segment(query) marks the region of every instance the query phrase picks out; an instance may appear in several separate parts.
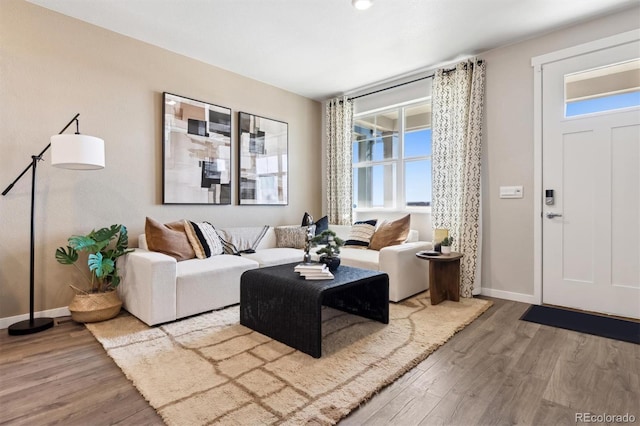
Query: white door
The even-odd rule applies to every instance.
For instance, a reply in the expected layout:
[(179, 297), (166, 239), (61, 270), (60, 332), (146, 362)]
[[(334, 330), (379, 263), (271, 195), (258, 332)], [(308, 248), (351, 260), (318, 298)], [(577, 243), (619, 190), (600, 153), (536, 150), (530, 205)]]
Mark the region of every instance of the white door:
[[(592, 69), (591, 75), (606, 74), (607, 67), (613, 64), (627, 64), (640, 56), (640, 43), (636, 41), (618, 46), (543, 65), (542, 72), (543, 125), (542, 132), (543, 196), (548, 195), (545, 190), (553, 190), (553, 204), (549, 205), (543, 197), (542, 241), (542, 299), (543, 303), (633, 318), (640, 318), (640, 108), (632, 107), (565, 118), (565, 76), (569, 76), (569, 83), (579, 73)], [(593, 88), (594, 79), (587, 87)]]

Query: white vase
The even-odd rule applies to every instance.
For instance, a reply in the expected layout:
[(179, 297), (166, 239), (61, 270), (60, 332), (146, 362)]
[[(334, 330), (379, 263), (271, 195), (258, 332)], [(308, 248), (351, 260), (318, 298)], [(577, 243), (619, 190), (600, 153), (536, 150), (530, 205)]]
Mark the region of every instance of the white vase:
[(445, 255), (447, 255), (451, 253), (451, 246), (441, 246), (441, 253)]

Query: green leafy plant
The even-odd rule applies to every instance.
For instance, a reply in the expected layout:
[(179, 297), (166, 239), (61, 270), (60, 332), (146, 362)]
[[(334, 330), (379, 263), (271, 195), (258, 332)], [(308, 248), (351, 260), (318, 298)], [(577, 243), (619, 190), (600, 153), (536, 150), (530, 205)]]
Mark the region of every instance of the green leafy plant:
[(325, 230), (311, 240), (313, 245), (315, 246), (324, 241), (328, 243), (315, 252), (322, 257), (323, 255), (327, 257), (336, 257), (340, 253), (340, 249), (344, 244), (344, 240), (336, 236), (335, 232), (331, 230)]
[[(102, 292), (115, 289), (120, 283), (116, 262), (117, 258), (133, 250), (128, 248), (128, 234), (125, 225), (116, 224), (111, 226), (92, 231), (84, 236), (74, 235), (68, 238), (68, 247), (58, 247), (55, 254), (56, 259), (60, 264), (72, 265), (82, 273), (91, 284), (91, 293)], [(76, 264), (80, 252), (88, 252), (87, 264), (91, 275), (90, 280)]]
[(454, 241), (453, 237), (449, 237), (449, 236), (443, 239), (441, 243), (441, 246), (450, 246), (452, 245)]

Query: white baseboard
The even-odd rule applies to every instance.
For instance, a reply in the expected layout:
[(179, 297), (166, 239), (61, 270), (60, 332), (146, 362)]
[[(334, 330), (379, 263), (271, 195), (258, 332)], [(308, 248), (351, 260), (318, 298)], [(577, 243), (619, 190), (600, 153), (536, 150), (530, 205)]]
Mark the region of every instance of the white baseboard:
[(525, 294), (487, 288), (482, 287), (481, 294), (487, 296), (492, 297), (531, 304), (537, 304), (534, 295)]
[[(58, 317), (69, 316), (71, 315), (68, 307), (62, 307), (58, 308), (52, 309), (46, 311), (34, 312), (34, 318), (45, 317), (50, 317), (54, 318)], [(6, 329), (11, 325), (17, 322), (29, 319), (30, 315), (28, 314), (19, 315), (11, 317), (0, 318), (0, 329)]]

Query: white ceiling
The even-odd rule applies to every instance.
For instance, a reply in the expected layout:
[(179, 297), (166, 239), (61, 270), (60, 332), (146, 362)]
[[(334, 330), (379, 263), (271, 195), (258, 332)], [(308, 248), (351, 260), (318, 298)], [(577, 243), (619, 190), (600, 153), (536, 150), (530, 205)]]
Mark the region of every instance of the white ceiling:
[(398, 76), (410, 74), (507, 44), (640, 4), (640, 0), (375, 0), (372, 9), (357, 12), (351, 5), (351, 0), (29, 0), (30, 2), (105, 28), (310, 98), (320, 100)]

